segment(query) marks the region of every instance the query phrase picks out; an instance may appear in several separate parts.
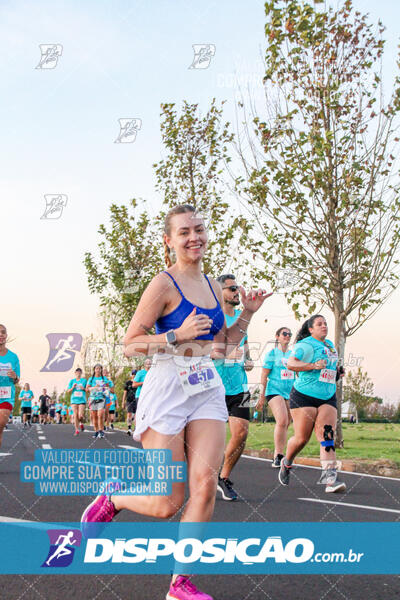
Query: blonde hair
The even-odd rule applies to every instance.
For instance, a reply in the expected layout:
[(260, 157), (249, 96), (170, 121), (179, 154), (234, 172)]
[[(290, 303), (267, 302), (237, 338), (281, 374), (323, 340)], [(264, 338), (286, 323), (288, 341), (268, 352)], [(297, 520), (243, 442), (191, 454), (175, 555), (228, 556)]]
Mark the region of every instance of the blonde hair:
[[(196, 209), (192, 205), (186, 204), (178, 205), (170, 209), (167, 214), (165, 218), (164, 225), (164, 234), (169, 237), (171, 233), (171, 221), (172, 217), (178, 214), (182, 214), (191, 212), (196, 214)], [(164, 237), (163, 240), (164, 250), (164, 254), (165, 262), (168, 268), (172, 267), (171, 251)]]

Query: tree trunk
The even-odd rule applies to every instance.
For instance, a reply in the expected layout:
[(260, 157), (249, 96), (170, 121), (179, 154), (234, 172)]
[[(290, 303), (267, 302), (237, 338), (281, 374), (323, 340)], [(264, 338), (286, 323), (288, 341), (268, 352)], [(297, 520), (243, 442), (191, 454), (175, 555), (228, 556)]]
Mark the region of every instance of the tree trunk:
[[(339, 358), (339, 365), (344, 365), (344, 357), (346, 336), (345, 335), (345, 323), (343, 317), (343, 313), (342, 306), (335, 306), (335, 345)], [(337, 419), (336, 442), (336, 446), (339, 448), (343, 448), (344, 444), (342, 429), (342, 408), (343, 390), (342, 377), (337, 382), (337, 389), (336, 393), (337, 399)]]

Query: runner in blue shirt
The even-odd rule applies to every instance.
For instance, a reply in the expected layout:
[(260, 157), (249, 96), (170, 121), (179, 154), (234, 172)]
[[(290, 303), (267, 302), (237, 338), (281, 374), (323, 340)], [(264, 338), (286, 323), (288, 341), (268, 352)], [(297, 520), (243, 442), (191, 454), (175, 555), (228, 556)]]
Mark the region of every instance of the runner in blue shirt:
[(15, 384), (18, 383), (20, 375), (20, 365), (18, 357), (16, 354), (7, 349), (6, 345), (7, 339), (7, 330), (4, 325), (0, 325), (0, 445), (1, 447), (3, 431), (7, 424), (13, 409), (15, 400)]
[(337, 370), (338, 355), (333, 343), (327, 338), (328, 330), (325, 318), (320, 315), (314, 315), (305, 322), (296, 337), (296, 342), (288, 361), (288, 368), (298, 373), (290, 394), (290, 407), (294, 428), (294, 436), (288, 440), (286, 457), (282, 459), (279, 474), (279, 480), (282, 485), (288, 485), (293, 461), (296, 456), (308, 442), (315, 427), (315, 435), (320, 443), (320, 459), (323, 470), (319, 483), (326, 485), (325, 492), (344, 491), (347, 485), (337, 479), (337, 467), (334, 440), (337, 419), (336, 398), (336, 380), (345, 373), (343, 369)]
[(71, 406), (73, 410), (74, 419), (73, 420), (75, 427), (75, 436), (79, 434), (79, 431), (84, 431), (84, 423), (86, 403), (86, 392), (87, 380), (82, 377), (82, 369), (78, 367), (75, 371), (75, 378), (70, 380), (67, 391), (71, 391)]
[[(245, 334), (239, 345), (233, 348), (231, 354), (225, 359), (215, 361), (216, 369), (222, 380), (225, 390), (225, 400), (229, 417), (228, 421), (231, 437), (225, 449), (224, 460), (218, 479), (217, 489), (221, 494), (223, 500), (230, 501), (237, 500), (238, 495), (230, 478), (233, 469), (243, 452), (247, 440), (250, 416), (250, 394), (248, 390), (248, 383), (246, 371), (253, 369), (253, 364), (250, 359), (247, 338)], [(243, 326), (240, 320), (241, 311), (234, 307), (240, 306), (240, 289), (233, 274), (224, 274), (217, 278), (222, 287), (223, 301), (223, 310), (227, 327), (232, 326), (236, 321)]]
[(37, 423), (39, 419), (39, 406), (40, 405), (36, 404), (32, 407), (32, 423)]
[(105, 407), (107, 396), (107, 391), (109, 388), (109, 380), (104, 376), (102, 365), (97, 364), (94, 368), (92, 376), (88, 380), (86, 390), (90, 392), (89, 401), (89, 408), (92, 414), (94, 431), (93, 438), (104, 438), (104, 427)]
[(291, 421), (289, 406), (289, 395), (294, 382), (295, 373), (287, 368), (287, 363), (290, 353), (288, 347), (292, 334), (289, 328), (285, 327), (281, 327), (276, 331), (275, 338), (275, 347), (266, 354), (263, 365), (261, 377), (260, 398), (256, 406), (256, 410), (261, 411), (266, 400), (271, 410), (275, 420), (274, 437), (274, 458), (272, 462), (272, 467), (279, 468), (281, 460), (284, 455), (287, 436), (287, 430)]
[(25, 383), (24, 386), (19, 395), (21, 402), (20, 406), (23, 417), (24, 429), (29, 425), (30, 428), (31, 422), (32, 402), (34, 395), (30, 388), (29, 383)]
[(137, 402), (138, 402), (140, 395), (142, 387), (148, 372), (151, 367), (152, 363), (152, 359), (146, 359), (144, 362), (143, 368), (138, 371), (135, 376), (132, 384), (132, 388), (136, 388), (135, 397)]
[(114, 428), (114, 421), (116, 413), (118, 409), (118, 400), (117, 396), (115, 392), (111, 392), (110, 394), (108, 408), (109, 421), (111, 429), (113, 430)]
[(62, 408), (62, 403), (58, 400), (55, 405), (56, 417), (56, 422), (57, 424), (61, 424), (62, 422), (61, 412)]
[(105, 391), (106, 393), (105, 416), (105, 423), (104, 430), (108, 432), (110, 424), (109, 412), (109, 408), (111, 404), (111, 396), (114, 392), (114, 384), (109, 377), (109, 370), (105, 367), (103, 371), (103, 374), (106, 380), (106, 387)]

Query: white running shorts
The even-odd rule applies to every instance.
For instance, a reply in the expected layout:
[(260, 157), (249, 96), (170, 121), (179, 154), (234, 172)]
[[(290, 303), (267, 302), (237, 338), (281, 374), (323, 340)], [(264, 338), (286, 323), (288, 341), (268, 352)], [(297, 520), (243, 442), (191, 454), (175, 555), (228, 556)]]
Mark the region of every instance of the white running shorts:
[[(149, 427), (162, 434), (169, 435), (174, 435), (178, 433), (191, 421), (203, 419), (209, 419), (228, 422), (228, 414), (225, 399), (225, 389), (221, 379), (215, 369), (215, 374), (219, 381), (219, 385), (211, 389), (189, 396), (185, 393), (177, 372), (176, 360), (182, 361), (182, 358), (164, 354), (155, 354), (153, 358), (153, 365), (149, 370), (144, 381), (138, 402), (133, 438), (139, 442), (142, 435)], [(197, 363), (201, 357), (195, 357), (190, 359), (185, 359), (185, 366), (189, 365), (193, 362)]]

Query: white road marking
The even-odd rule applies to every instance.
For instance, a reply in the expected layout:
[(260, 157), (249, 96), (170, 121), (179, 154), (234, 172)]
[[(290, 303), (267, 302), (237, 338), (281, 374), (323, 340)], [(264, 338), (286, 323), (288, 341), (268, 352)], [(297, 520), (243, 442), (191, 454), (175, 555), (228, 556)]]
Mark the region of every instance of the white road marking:
[(38, 439), (40, 440), (44, 440), (47, 438), (44, 436), (38, 436)]
[(118, 447), (123, 448), (130, 450), (134, 450), (136, 451), (140, 449), (132, 446), (124, 445), (118, 445)]
[(339, 506), (343, 506), (357, 508), (366, 509), (385, 512), (400, 514), (400, 510), (391, 509), (385, 508), (366, 505), (363, 505), (348, 503), (331, 501), (325, 500), (306, 498), (297, 498), (300, 500), (325, 504), (331, 504)]
[(51, 445), (49, 444), (42, 444), (42, 448), (45, 449), (52, 449)]
[(6, 453), (4, 453), (0, 452), (0, 457), (3, 456), (8, 456), (13, 454), (11, 453), (4, 452)]
[(36, 521), (27, 520), (16, 518), (8, 517), (4, 516), (0, 516), (0, 522), (21, 522), (32, 523)]
[[(382, 476), (361, 473), (357, 472), (340, 470), (340, 473), (346, 475), (356, 475), (362, 477), (367, 477), (375, 479), (381, 479), (395, 481), (400, 483), (400, 479), (398, 478)], [(245, 458), (260, 461), (268, 462), (272, 462), (272, 460), (259, 457), (255, 457), (243, 454), (241, 458)], [(294, 467), (299, 468), (304, 468), (308, 469), (321, 470), (321, 467), (319, 467), (294, 463)]]

